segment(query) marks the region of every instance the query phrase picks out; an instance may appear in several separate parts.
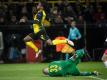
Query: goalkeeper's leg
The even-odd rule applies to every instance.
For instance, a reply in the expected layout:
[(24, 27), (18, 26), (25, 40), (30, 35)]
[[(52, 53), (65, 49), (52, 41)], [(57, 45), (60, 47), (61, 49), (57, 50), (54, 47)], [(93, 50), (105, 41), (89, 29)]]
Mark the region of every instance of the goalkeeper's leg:
[(94, 72), (82, 72), (81, 71), (80, 76), (96, 76), (100, 75), (100, 73), (96, 71), (92, 71)]

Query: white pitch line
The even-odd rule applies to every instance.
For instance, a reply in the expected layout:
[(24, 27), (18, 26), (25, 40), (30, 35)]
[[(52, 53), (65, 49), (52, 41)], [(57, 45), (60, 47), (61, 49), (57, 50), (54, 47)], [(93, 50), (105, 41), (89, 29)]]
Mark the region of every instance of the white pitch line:
[(107, 80), (107, 79), (104, 79), (93, 76), (88, 76), (88, 77), (98, 80)]

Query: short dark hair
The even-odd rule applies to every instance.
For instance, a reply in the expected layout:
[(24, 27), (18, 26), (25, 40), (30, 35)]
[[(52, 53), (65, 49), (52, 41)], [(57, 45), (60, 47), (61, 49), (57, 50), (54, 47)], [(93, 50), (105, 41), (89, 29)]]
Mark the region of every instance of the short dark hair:
[(46, 1), (42, 0), (38, 3), (42, 3), (41, 4), (45, 9), (46, 4), (45, 6), (45, 2)]

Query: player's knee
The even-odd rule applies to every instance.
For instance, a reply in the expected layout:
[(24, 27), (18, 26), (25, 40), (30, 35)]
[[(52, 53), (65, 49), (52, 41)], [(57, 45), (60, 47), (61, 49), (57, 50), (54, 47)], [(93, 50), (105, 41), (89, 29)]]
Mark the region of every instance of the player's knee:
[(27, 36), (22, 40), (25, 42), (31, 41), (33, 39)]
[(28, 41), (26, 37), (22, 40), (25, 42), (27, 42)]

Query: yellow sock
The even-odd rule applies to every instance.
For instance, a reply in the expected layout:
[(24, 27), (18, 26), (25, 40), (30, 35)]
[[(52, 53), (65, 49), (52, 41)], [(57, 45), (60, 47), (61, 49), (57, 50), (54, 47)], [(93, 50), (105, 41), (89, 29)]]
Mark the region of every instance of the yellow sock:
[(53, 45), (62, 44), (67, 43), (67, 40), (60, 40), (56, 39), (52, 41)]
[(27, 42), (26, 41), (26, 45), (33, 49), (35, 52), (38, 52), (38, 49), (35, 44), (31, 41)]

